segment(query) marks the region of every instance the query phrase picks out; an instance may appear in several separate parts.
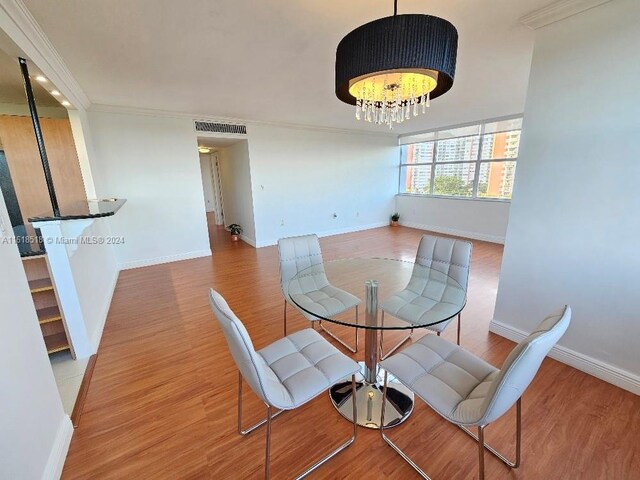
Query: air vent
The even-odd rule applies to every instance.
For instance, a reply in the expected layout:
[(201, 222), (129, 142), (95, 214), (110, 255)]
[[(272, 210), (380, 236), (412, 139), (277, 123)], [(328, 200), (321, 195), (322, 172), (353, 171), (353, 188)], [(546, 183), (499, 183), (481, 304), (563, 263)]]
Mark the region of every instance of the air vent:
[(234, 134), (246, 135), (246, 126), (244, 125), (232, 124), (218, 123), (199, 121), (195, 121), (195, 127), (196, 131), (201, 132), (219, 133)]

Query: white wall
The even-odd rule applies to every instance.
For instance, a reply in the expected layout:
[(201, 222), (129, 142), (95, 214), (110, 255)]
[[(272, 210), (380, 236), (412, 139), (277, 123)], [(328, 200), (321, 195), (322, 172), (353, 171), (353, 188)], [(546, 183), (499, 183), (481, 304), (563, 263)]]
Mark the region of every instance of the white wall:
[[(73, 430), (69, 417), (64, 412), (48, 358), (24, 271), (16, 246), (3, 241), (5, 237), (0, 231), (0, 413), (0, 478), (27, 480), (45, 478), (58, 478), (64, 461)], [(2, 195), (0, 195), (0, 217), (8, 235), (12, 234), (8, 216)]]
[(211, 212), (215, 211), (215, 199), (211, 166), (211, 158), (209, 154), (200, 154), (200, 164), (202, 180), (203, 190), (204, 190), (205, 206), (207, 212)]
[[(70, 263), (88, 337), (97, 351), (119, 274), (116, 258), (117, 252), (125, 245), (97, 243), (98, 244), (80, 244), (70, 258)], [(89, 237), (104, 238), (113, 237), (109, 225), (116, 217), (97, 219), (83, 232), (83, 236)], [(121, 235), (117, 234), (113, 238)]]
[(68, 110), (68, 115), (82, 176), (87, 199), (97, 199), (95, 183), (92, 171), (97, 170), (96, 159), (97, 156), (93, 145), (93, 141), (86, 111), (82, 109)]
[(400, 224), (414, 228), (498, 243), (504, 243), (509, 215), (509, 202), (456, 199), (418, 196), (398, 195), (396, 199), (396, 208), (400, 216)]
[(281, 237), (311, 233), (316, 233), (322, 236), (388, 225), (390, 215), (394, 212), (398, 177), (398, 147), (396, 138), (387, 134), (376, 135), (338, 132), (263, 125), (248, 125), (252, 185), (257, 241), (258, 246), (273, 245)]
[(98, 158), (92, 164), (92, 171), (98, 196), (127, 198), (127, 202), (112, 219), (111, 228), (113, 234), (125, 236), (125, 244), (115, 252), (122, 269), (209, 255), (210, 251), (207, 228), (204, 198), (197, 145), (192, 120), (185, 118), (162, 117), (139, 114), (96, 112), (91, 110), (88, 114), (94, 148)]
[(555, 354), (558, 358), (640, 394), (640, 356), (637, 351), (640, 328), (638, 306), (640, 259), (640, 194), (638, 188), (640, 174), (640, 92), (636, 84), (640, 74), (640, 3), (635, 0), (616, 0), (548, 26), (537, 31), (521, 146), (494, 320), (491, 330), (513, 338), (532, 330), (544, 315), (566, 303), (572, 304), (574, 314), (572, 323)]
[(256, 233), (254, 215), (254, 206), (252, 190), (252, 174), (247, 140), (242, 140), (228, 147), (219, 149), (218, 156), (224, 215), (224, 222), (226, 226), (236, 223), (243, 227), (242, 239), (256, 247)]

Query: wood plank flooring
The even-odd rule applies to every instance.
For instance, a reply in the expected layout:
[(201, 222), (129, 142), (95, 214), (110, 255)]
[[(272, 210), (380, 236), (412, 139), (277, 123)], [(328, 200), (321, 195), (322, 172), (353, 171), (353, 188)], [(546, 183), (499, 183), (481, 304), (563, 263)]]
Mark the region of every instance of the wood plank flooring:
[[(256, 431), (247, 438), (236, 434), (237, 372), (220, 330), (210, 310), (207, 295), (209, 287), (219, 290), (248, 328), (257, 349), (282, 336), (282, 304), (276, 247), (255, 249), (241, 242), (232, 244), (223, 229), (211, 227), (213, 257), (122, 271), (110, 310), (80, 425), (75, 431), (63, 473), (64, 479), (250, 479), (263, 477), (264, 431)], [(488, 454), (486, 460), (487, 479), (640, 479), (640, 398), (548, 358), (523, 399), (523, 465), (513, 472)], [(278, 417), (273, 423), (272, 479), (291, 479), (350, 435), (350, 425), (332, 408), (328, 396), (323, 395), (300, 409)], [(477, 479), (477, 448), (472, 440), (419, 402), (409, 420), (389, 433), (435, 479)], [(485, 242), (474, 242), (468, 303), (463, 313), (462, 345), (498, 367), (514, 344), (487, 331), (493, 311), (503, 247)], [(357, 442), (314, 473), (310, 478), (329, 479), (417, 478), (412, 469), (382, 441), (377, 431), (359, 429)], [(422, 231), (388, 227), (320, 239), (325, 259), (380, 256), (413, 260)], [(512, 411), (487, 430), (487, 439), (509, 455), (513, 452), (514, 418)], [(245, 387), (246, 424), (264, 415), (264, 408)], [(289, 310), (289, 332), (308, 327), (308, 321)], [(443, 335), (455, 342), (455, 321)], [(401, 334), (385, 335), (385, 345), (392, 345)], [(353, 331), (336, 327), (336, 331), (351, 340)]]

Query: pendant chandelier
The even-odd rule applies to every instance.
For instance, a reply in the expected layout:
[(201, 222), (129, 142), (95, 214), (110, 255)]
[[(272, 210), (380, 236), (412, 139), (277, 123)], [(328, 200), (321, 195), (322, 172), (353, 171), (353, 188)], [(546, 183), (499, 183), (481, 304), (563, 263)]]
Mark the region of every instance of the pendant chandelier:
[(379, 124), (385, 124), (392, 128), (395, 123), (401, 123), (413, 116), (426, 112), (431, 100), (447, 92), (453, 85), (456, 61), (458, 37), (457, 30), (450, 22), (435, 16), (416, 14), (397, 15), (397, 0), (394, 0), (394, 15), (376, 20), (360, 26), (345, 36), (338, 45), (336, 53), (336, 95), (342, 101), (355, 106), (356, 119)]

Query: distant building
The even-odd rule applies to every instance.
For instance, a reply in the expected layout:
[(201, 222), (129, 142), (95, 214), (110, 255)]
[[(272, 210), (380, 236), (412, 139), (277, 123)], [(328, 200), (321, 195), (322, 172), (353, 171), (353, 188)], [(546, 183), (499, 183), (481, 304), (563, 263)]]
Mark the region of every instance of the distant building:
[[(486, 164), (488, 166), (486, 174), (481, 174), (480, 183), (487, 183), (486, 193), (481, 195), (492, 198), (511, 198), (515, 168), (515, 163), (511, 162), (495, 162)], [(487, 144), (483, 144), (482, 159), (502, 159), (517, 158), (520, 138), (520, 131), (503, 132), (486, 136)]]
[[(458, 177), (464, 185), (472, 185), (478, 174), (478, 196), (493, 198), (511, 198), (515, 168), (515, 162), (483, 162), (479, 172), (475, 172), (480, 144), (480, 135), (464, 137), (406, 145), (402, 147), (403, 164), (414, 165), (401, 170), (401, 183), (406, 193), (423, 194), (430, 193), (432, 171), (434, 167), (433, 177)], [(517, 159), (520, 136), (520, 130), (510, 131), (484, 135), (482, 139), (481, 160)], [(427, 164), (419, 166), (415, 164)]]

